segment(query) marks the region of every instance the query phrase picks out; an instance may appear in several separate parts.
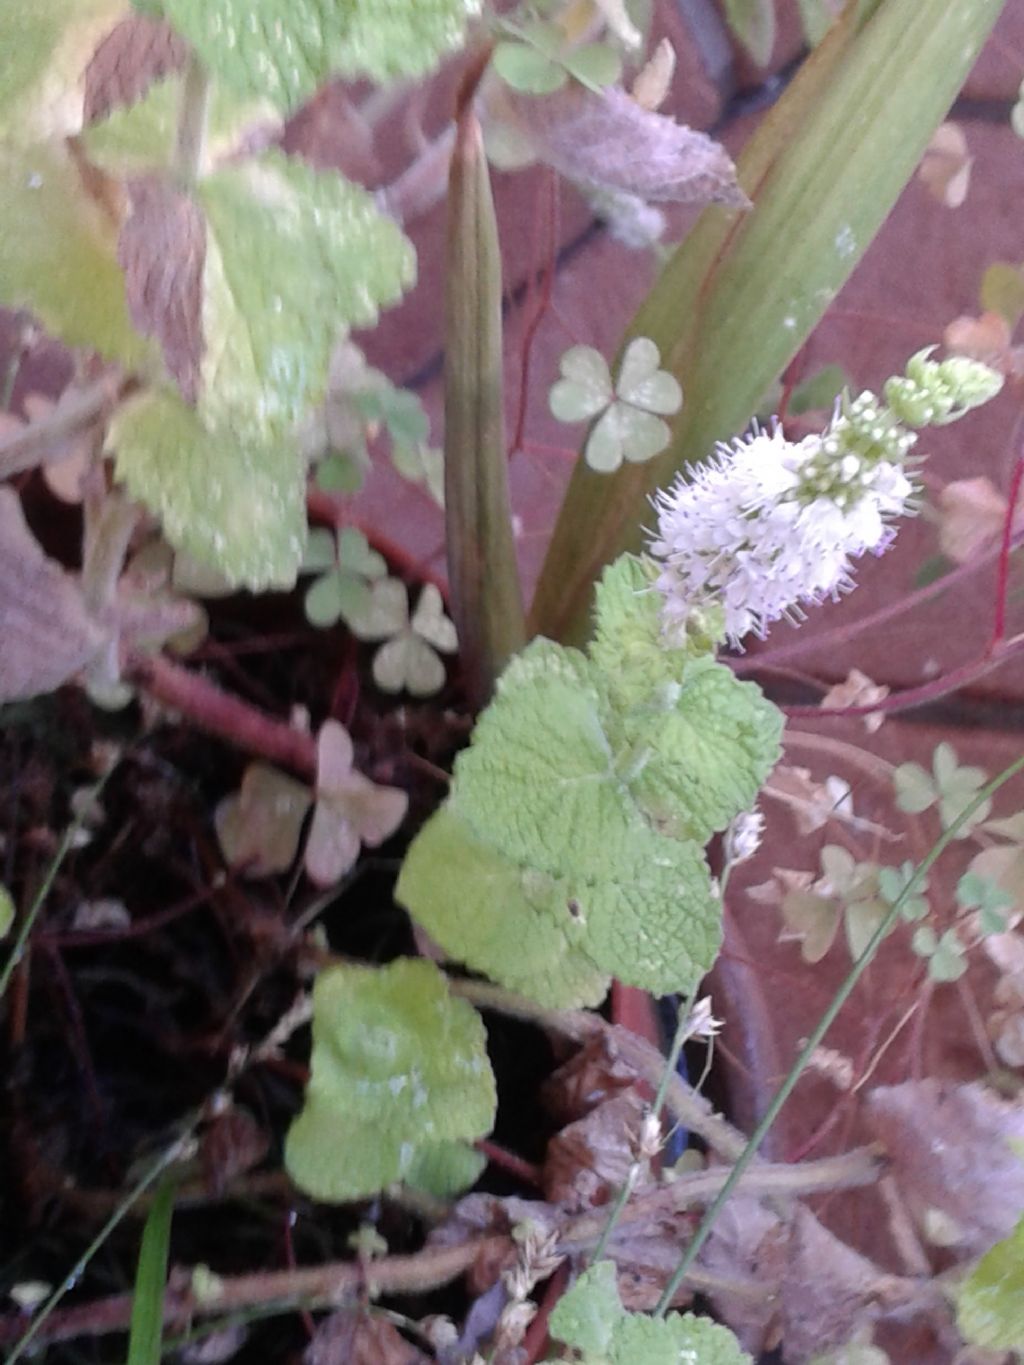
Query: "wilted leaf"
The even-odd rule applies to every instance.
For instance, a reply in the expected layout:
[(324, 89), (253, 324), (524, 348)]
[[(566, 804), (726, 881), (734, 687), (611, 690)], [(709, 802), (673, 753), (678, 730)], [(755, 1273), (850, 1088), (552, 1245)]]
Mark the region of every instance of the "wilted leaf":
[(118, 260), (124, 272), (128, 304), (133, 323), (143, 335), (155, 338), (161, 348), (164, 360), (183, 397), (191, 404), (198, 398), (203, 350), (202, 319), (202, 281), (205, 257), (206, 227), (201, 210), (193, 198), (164, 179), (153, 175), (134, 178), (128, 182), (129, 214), (118, 240)]
[(321, 1322), (303, 1357), (304, 1365), (428, 1365), (429, 1357), (403, 1338), (396, 1328), (384, 1318), (356, 1310), (347, 1309), (333, 1314)]
[(116, 456), (116, 474), (131, 494), (159, 516), (167, 540), (205, 565), (217, 568), (231, 586), (256, 590), (294, 585), (303, 552), (306, 534), (305, 471), (297, 451), (283, 439), (238, 438), (232, 426), (207, 430), (176, 393), (151, 389), (119, 406), (107, 432), (107, 447)]
[(765, 67), (770, 60), (775, 41), (775, 0), (723, 0), (726, 18), (730, 27), (758, 66)]
[(395, 788), (377, 785), (352, 768), (354, 753), (350, 737), (340, 722), (329, 720), (321, 727), (317, 744), (318, 763), (316, 785), (316, 806), (305, 854), (305, 867), (310, 879), (318, 885), (328, 886), (337, 882), (356, 861), (362, 844), (376, 848), (395, 832), (405, 815), (408, 804), (407, 793)]
[(496, 1102), (494, 1082), (486, 1056), (484, 1027), (479, 1015), (466, 1001), (450, 996), (444, 975), (426, 960), (399, 959), (382, 969), (338, 965), (321, 972), (315, 984), (312, 1069), (303, 1109), (288, 1132), (285, 1155), (288, 1171), (299, 1186), (321, 1200), (342, 1201), (373, 1195), (411, 1170), (420, 1149), (440, 1142), (475, 1139), (491, 1130)]
[(1006, 499), (986, 476), (952, 481), (943, 487), (938, 497), (939, 523), (939, 541), (942, 553), (955, 563), (962, 564), (971, 559), (1001, 534), (1006, 514)]
[[(871, 706), (876, 704), (887, 696), (890, 690), (888, 686), (876, 684), (866, 675), (854, 668), (849, 673), (845, 681), (830, 688), (821, 701), (822, 709)], [(869, 734), (878, 730), (885, 719), (885, 713), (881, 711), (862, 718)]]
[(1024, 1137), (1024, 1108), (1018, 1103), (1007, 1101), (980, 1083), (965, 1085), (930, 1079), (871, 1089), (865, 1098), (869, 1126), (885, 1146), (896, 1180), (919, 1217), (929, 1208), (938, 1208), (959, 1228), (958, 1245), (970, 1254), (979, 1254), (1010, 1233), (1024, 1212), (1024, 1165), (1009, 1144)]
[(651, 111), (657, 110), (667, 98), (676, 66), (676, 54), (669, 38), (662, 38), (655, 50), (634, 80), (630, 92), (633, 99), (641, 108)]
[(626, 1181), (635, 1160), (635, 1144), (648, 1106), (637, 1089), (631, 1088), (593, 1107), (588, 1114), (563, 1128), (548, 1141), (543, 1168), (543, 1191), (551, 1202), (575, 1210), (582, 1210), (606, 1204)]
[(282, 772), (263, 763), (255, 763), (246, 768), (239, 792), (222, 800), (216, 808), (215, 825), (222, 852), (230, 866), (243, 868), (247, 876), (261, 877), (287, 871), (295, 861), (303, 822), (313, 799), (308, 788)]
[(130, 106), (146, 92), (152, 83), (184, 66), (188, 50), (186, 42), (163, 20), (135, 13), (118, 23), (97, 46), (85, 70), (84, 85), (84, 118), (87, 123), (100, 119), (118, 106)]
[(948, 208), (958, 208), (964, 203), (968, 190), (973, 159), (968, 152), (966, 136), (958, 124), (946, 121), (937, 128), (926, 150), (918, 172), (919, 177), (932, 195)]
[(8, 487), (0, 487), (0, 582), (4, 583), (0, 601), (0, 702), (27, 698), (53, 690), (77, 675), (103, 648), (107, 632), (89, 615), (79, 586), (63, 568), (45, 555), (27, 526), (17, 494)]
[(723, 147), (708, 136), (644, 108), (624, 92), (613, 88), (594, 93), (575, 84), (544, 98), (523, 97), (509, 91), (504, 101), (496, 102), (496, 112), (515, 125), (530, 138), (537, 156), (573, 181), (593, 190), (620, 191), (651, 201), (724, 204), (743, 208), (749, 203), (736, 182), (734, 165)]
[(1024, 1218), (1009, 1237), (993, 1246), (983, 1257), (959, 1292), (957, 1300), (957, 1324), (964, 1338), (972, 1344), (992, 1350), (1024, 1351)]

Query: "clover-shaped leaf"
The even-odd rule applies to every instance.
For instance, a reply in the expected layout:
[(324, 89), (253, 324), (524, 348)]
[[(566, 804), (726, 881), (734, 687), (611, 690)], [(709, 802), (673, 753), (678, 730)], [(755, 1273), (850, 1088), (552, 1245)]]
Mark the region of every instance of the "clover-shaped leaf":
[(800, 939), (802, 958), (810, 964), (821, 960), (830, 949), (839, 925), (843, 921), (849, 951), (854, 960), (859, 958), (886, 911), (885, 897), (881, 893), (879, 868), (872, 862), (858, 863), (846, 849), (837, 845), (825, 845), (820, 854), (821, 876), (810, 886), (802, 886), (794, 878), (781, 903), (782, 914), (789, 932)]
[(562, 88), (571, 77), (594, 92), (615, 83), (621, 75), (621, 61), (615, 49), (603, 43), (594, 43), (573, 47), (568, 43), (565, 31), (556, 23), (535, 21), (518, 26), (507, 22), (504, 26), (510, 37), (498, 43), (493, 56), (494, 69), (510, 87), (523, 93), (538, 95), (550, 94)]
[(305, 853), (305, 869), (311, 880), (321, 886), (329, 886), (337, 882), (355, 863), (362, 845), (377, 847), (393, 834), (406, 814), (408, 795), (396, 788), (377, 785), (353, 769), (353, 746), (347, 731), (338, 721), (328, 720), (320, 729), (317, 746), (316, 806)]
[(395, 694), (405, 689), (415, 696), (429, 696), (440, 690), (445, 680), (445, 665), (437, 653), (452, 653), (458, 648), (455, 627), (445, 613), (441, 593), (435, 585), (426, 583), (410, 618), (407, 589), (399, 579), (389, 578), (372, 583), (366, 607), (349, 625), (359, 639), (370, 642), (385, 641), (374, 656), (372, 671), (375, 682), (384, 691)]
[[(908, 859), (899, 867), (881, 867), (878, 872), (878, 888), (882, 897), (891, 907), (904, 892), (916, 872), (916, 865)], [(906, 898), (901, 905), (900, 910), (901, 917), (906, 921), (913, 922), (922, 919), (929, 913), (929, 903), (926, 896), (927, 882), (923, 879), (917, 886), (914, 893)]]
[[(895, 770), (894, 779), (897, 806), (908, 813), (920, 813), (937, 803), (942, 824), (948, 829), (975, 797), (988, 778), (980, 767), (960, 766), (954, 747), (945, 741), (935, 748), (931, 774), (917, 763), (902, 764)], [(991, 801), (985, 800), (960, 830), (959, 837), (966, 837), (974, 826), (986, 818), (991, 808)]]
[(215, 828), (222, 851), (229, 865), (243, 868), (246, 876), (261, 877), (287, 871), (296, 857), (303, 822), (313, 799), (305, 785), (269, 765), (254, 762), (245, 770), (239, 791), (220, 802), (215, 811)]
[(956, 890), (957, 903), (965, 910), (978, 910), (978, 927), (983, 935), (1002, 933), (1007, 929), (1007, 919), (1003, 912), (1014, 905), (1015, 897), (995, 881), (969, 868), (959, 880)]
[(953, 982), (960, 978), (967, 969), (965, 950), (954, 928), (947, 929), (940, 937), (931, 926), (926, 924), (919, 927), (912, 937), (912, 948), (917, 955), (928, 959), (928, 975), (936, 982)]
[(614, 472), (624, 460), (638, 464), (652, 458), (668, 445), (671, 433), (662, 415), (671, 415), (680, 409), (683, 399), (681, 387), (675, 377), (660, 368), (660, 354), (655, 342), (642, 336), (628, 343), (614, 385), (606, 360), (594, 347), (574, 346), (561, 357), (561, 377), (552, 388), (549, 401), (552, 413), (559, 421), (574, 422), (595, 419), (583, 453), (588, 465), (599, 472)]
[(310, 533), (303, 565), (304, 571), (319, 574), (306, 593), (304, 608), (307, 619), (316, 627), (331, 627), (343, 618), (348, 625), (367, 610), (370, 594), (370, 583), (386, 575), (387, 566), (382, 556), (370, 548), (364, 534), (352, 527), (344, 527), (336, 534), (320, 527)]

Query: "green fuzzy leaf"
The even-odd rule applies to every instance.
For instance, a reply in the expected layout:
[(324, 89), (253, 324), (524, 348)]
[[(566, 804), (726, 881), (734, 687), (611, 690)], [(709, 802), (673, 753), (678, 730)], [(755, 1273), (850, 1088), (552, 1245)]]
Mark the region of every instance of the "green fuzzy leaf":
[(730, 27), (757, 65), (763, 67), (767, 65), (771, 57), (775, 39), (775, 0), (724, 0), (725, 16)]
[(1024, 1218), (1009, 1237), (997, 1243), (982, 1258), (959, 1292), (957, 1304), (957, 1325), (966, 1341), (981, 1348), (998, 1351), (1024, 1351)]
[(727, 1328), (691, 1314), (670, 1314), (662, 1319), (625, 1311), (620, 1300), (614, 1263), (607, 1260), (587, 1269), (560, 1300), (551, 1314), (550, 1331), (555, 1338), (581, 1351), (585, 1362), (605, 1362), (609, 1365), (678, 1365), (684, 1361), (694, 1365), (749, 1365), (750, 1357), (741, 1350), (735, 1336)]
[(233, 586), (258, 590), (294, 586), (306, 540), (305, 471), (297, 452), (285, 441), (240, 440), (231, 429), (205, 430), (194, 413), (175, 393), (150, 391), (128, 401), (117, 410), (108, 431), (108, 446), (116, 455), (116, 474), (131, 494), (160, 517), (167, 540), (199, 561), (217, 568)]
[(88, 347), (132, 369), (155, 365), (155, 351), (133, 327), (128, 314), (123, 275), (117, 260), (118, 222), (87, 191), (65, 146), (57, 141), (19, 146), (0, 140), (0, 305), (31, 310), (47, 330), (69, 345)]
[(282, 112), (295, 108), (333, 74), (384, 81), (398, 77), (424, 75), (463, 40), (467, 20), (480, 12), (480, 0), (292, 0), (288, 5), (281, 0), (163, 0), (164, 13), (190, 42), (215, 74), (244, 95), (270, 98)]
[(209, 221), (203, 314), (204, 342), (202, 415), (214, 425), (222, 418), (262, 436), (296, 422), (308, 404), (322, 397), (331, 349), (341, 324), (367, 326), (377, 322), (379, 305), (396, 302), (415, 275), (413, 249), (396, 225), (378, 211), (368, 193), (335, 175), (319, 172), (276, 151), (211, 174), (197, 189)]
[(404, 1177), (404, 1183), (437, 1199), (448, 1200), (463, 1193), (475, 1183), (487, 1165), (487, 1157), (468, 1144), (461, 1142), (443, 1142), (418, 1148)]
[(288, 1133), (285, 1150), (286, 1168), (300, 1187), (317, 1198), (335, 1203), (368, 1196), (424, 1166), (422, 1152), (442, 1143), (475, 1139), (491, 1130), (496, 1106), (496, 1092), (486, 1053), (483, 1023), (469, 1003), (450, 996), (444, 976), (431, 962), (401, 958), (380, 970), (341, 965), (320, 973), (314, 990), (313, 1054), (304, 1107)]
[(4, 937), (9, 933), (15, 918), (15, 907), (13, 899), (6, 887), (0, 884), (0, 938)]
[[(183, 83), (182, 75), (172, 75), (154, 83), (140, 100), (128, 106), (116, 106), (107, 117), (83, 130), (82, 141), (90, 161), (108, 173), (122, 177), (171, 169), (174, 159)], [(273, 121), (273, 107), (264, 100), (242, 101), (230, 90), (216, 84), (212, 90), (203, 150), (202, 174), (207, 173), (236, 148), (244, 131), (258, 124)]]
[[(399, 884), (399, 897), (447, 951), (499, 980), (555, 1004), (577, 1003), (562, 996), (565, 959), (582, 956), (576, 971), (597, 990), (597, 978), (587, 967), (655, 992), (690, 989), (715, 959), (720, 935), (720, 904), (712, 892), (701, 845), (663, 835), (651, 826), (631, 783), (636, 780), (633, 745), (614, 743), (594, 670), (583, 656), (538, 639), (515, 659), (500, 679), (497, 697), (479, 720), (471, 747), (459, 756), (450, 808), (476, 837), (474, 842), (444, 824), (440, 842), (476, 843), (465, 851), (480, 889), (489, 886), (487, 901), (473, 896), (437, 899), (427, 882), (438, 833), (431, 835), (426, 856), (413, 857), (430, 824), (413, 845)], [(522, 942), (536, 934), (537, 917), (547, 920), (545, 938), (559, 945), (557, 958), (545, 949), (556, 979), (533, 982), (523, 974)], [(671, 744), (657, 755), (667, 768), (679, 760)], [(653, 729), (644, 729), (641, 743), (660, 742)], [(466, 902), (472, 900), (472, 920), (465, 915)], [(720, 794), (711, 803), (720, 814)]]

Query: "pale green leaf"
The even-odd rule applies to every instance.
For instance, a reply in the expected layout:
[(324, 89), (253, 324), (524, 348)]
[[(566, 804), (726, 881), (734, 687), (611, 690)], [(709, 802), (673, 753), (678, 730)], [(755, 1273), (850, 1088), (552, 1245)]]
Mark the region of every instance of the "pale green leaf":
[(445, 504), (444, 483), (444, 451), (424, 444), (408, 445), (394, 443), (391, 454), (392, 464), (401, 476), (416, 484), (423, 485), (436, 503), (443, 508)]
[(588, 465), (597, 472), (613, 472), (626, 460), (633, 463), (642, 463), (652, 458), (666, 447), (670, 439), (670, 428), (663, 419), (621, 402), (614, 402), (598, 420), (589, 436), (585, 449), (585, 458)]
[(799, 384), (794, 390), (789, 400), (789, 413), (795, 416), (822, 409), (831, 411), (837, 399), (848, 385), (848, 378), (844, 370), (838, 365), (827, 365)]
[(443, 687), (446, 677), (446, 670), (443, 662), (428, 643), (410, 631), (406, 631), (381, 646), (374, 656), (371, 669), (374, 680), (381, 690), (393, 694), (406, 691), (417, 697), (433, 696)]
[(615, 48), (605, 43), (591, 43), (570, 51), (563, 58), (565, 68), (579, 83), (596, 92), (619, 81), (622, 74), (622, 60)]
[(366, 583), (356, 575), (335, 569), (317, 579), (308, 589), (304, 601), (304, 612), (311, 625), (320, 628), (330, 628), (343, 618), (348, 621), (364, 614), (369, 601), (369, 589)]
[(157, 1190), (143, 1229), (134, 1287), (126, 1365), (161, 1365), (165, 1298), (168, 1266), (170, 1237), (176, 1191), (174, 1178), (166, 1175)]
[(437, 1199), (448, 1200), (463, 1193), (477, 1181), (487, 1164), (487, 1157), (468, 1144), (461, 1142), (443, 1142), (418, 1147), (412, 1161), (403, 1178), (405, 1184), (422, 1191)]
[(585, 1270), (568, 1290), (560, 1297), (551, 1313), (549, 1324), (551, 1336), (589, 1355), (605, 1355), (609, 1353), (615, 1328), (624, 1314), (618, 1290), (616, 1267), (613, 1261), (601, 1261)]
[[(153, 84), (141, 99), (128, 106), (118, 105), (103, 119), (86, 127), (80, 137), (91, 162), (110, 174), (125, 177), (173, 167), (182, 93), (182, 75), (171, 75)], [(242, 101), (230, 90), (215, 83), (211, 95), (200, 173), (205, 175), (237, 147), (245, 131), (258, 125), (273, 122), (274, 108), (264, 100)]]
[(510, 87), (523, 93), (538, 95), (551, 93), (561, 88), (568, 81), (568, 73), (565, 67), (536, 48), (515, 40), (504, 40), (496, 46), (493, 56), (493, 64), (496, 71)]
[(218, 77), (245, 95), (270, 98), (281, 111), (293, 110), (333, 74), (383, 81), (401, 76), (422, 76), (462, 42), (467, 20), (480, 12), (479, 0), (364, 0), (220, 0), (163, 0), (163, 10)]
[(0, 306), (32, 311), (47, 330), (69, 345), (88, 347), (130, 368), (156, 367), (155, 350), (133, 327), (128, 313), (123, 275), (116, 258), (119, 227), (108, 206), (88, 193), (65, 146), (57, 142), (16, 146), (0, 140)]
[(150, 391), (128, 401), (117, 410), (108, 431), (108, 447), (116, 454), (116, 474), (131, 494), (160, 517), (166, 539), (204, 564), (215, 566), (233, 586), (256, 590), (293, 586), (301, 561), (306, 537), (305, 472), (297, 452), (284, 441), (241, 440), (231, 429), (206, 431), (193, 412), (175, 393)]
[(15, 907), (12, 897), (6, 887), (0, 884), (0, 938), (4, 937), (9, 933), (15, 918)]
[(771, 58), (775, 37), (775, 0), (723, 0), (726, 18), (730, 27), (758, 66), (765, 67)]
[(327, 528), (319, 527), (310, 530), (302, 562), (302, 572), (322, 572), (337, 565), (337, 543), (335, 533)]
[(366, 422), (384, 424), (395, 446), (414, 446), (426, 442), (430, 433), (429, 420), (421, 401), (414, 392), (391, 385), (386, 380), (354, 392), (351, 400)]
[(846, 907), (845, 920), (845, 929), (848, 947), (852, 961), (857, 961), (862, 955), (870, 939), (887, 913), (887, 907), (882, 901), (874, 899), (856, 900)]
[(405, 586), (400, 579), (386, 578), (372, 583), (365, 612), (349, 623), (352, 631), (358, 639), (371, 642), (388, 639), (408, 629), (409, 619), (408, 594)]
[(387, 565), (382, 555), (371, 549), (364, 533), (353, 527), (344, 527), (338, 532), (337, 543), (337, 561), (340, 567), (368, 579), (377, 579), (386, 575)]
[(317, 1199), (343, 1201), (369, 1196), (413, 1170), (421, 1150), (443, 1142), (472, 1140), (490, 1131), (495, 1115), (496, 1092), (486, 1053), (484, 1028), (480, 1017), (468, 1003), (450, 996), (445, 978), (435, 965), (424, 960), (400, 959), (381, 969), (337, 965), (319, 974), (314, 990), (313, 1053), (304, 1106), (287, 1135), (285, 1154), (287, 1169), (298, 1185)]
[(598, 414), (613, 400), (614, 392), (608, 365), (601, 353), (592, 347), (577, 345), (566, 351), (561, 358), (560, 369), (562, 377), (551, 389), (549, 400), (551, 412), (559, 420), (567, 423), (587, 420)]
[(362, 460), (350, 452), (331, 454), (319, 462), (316, 468), (315, 480), (318, 488), (325, 492), (351, 495), (359, 491), (363, 484), (367, 470)]
[(965, 950), (954, 928), (950, 928), (942, 934), (929, 958), (929, 974), (933, 980), (940, 983), (957, 981), (967, 971), (967, 963)]
[(1010, 263), (999, 261), (988, 267), (982, 277), (979, 294), (980, 305), (983, 311), (994, 312), (1003, 317), (1012, 330), (1024, 315), (1024, 270)]
[(454, 653), (458, 644), (455, 626), (445, 613), (443, 599), (436, 585), (427, 582), (422, 589), (410, 623), (412, 631), (422, 639), (444, 653)]
[(788, 930), (800, 940), (801, 956), (805, 962), (812, 964), (823, 959), (831, 947), (842, 917), (842, 906), (836, 899), (809, 890), (792, 890), (785, 895), (781, 903), (781, 911)]
[(633, 338), (624, 351), (615, 387), (616, 395), (624, 401), (649, 412), (670, 416), (680, 409), (683, 399), (682, 390), (674, 376), (660, 369), (661, 359), (659, 349), (653, 341), (645, 337)]
[(261, 877), (287, 871), (293, 864), (297, 853), (303, 823), (312, 801), (310, 790), (292, 777), (266, 764), (253, 763), (245, 771), (239, 792), (221, 800), (215, 811), (215, 828), (220, 846), (228, 865), (245, 869), (247, 875)]
[(225, 417), (235, 430), (265, 434), (296, 422), (309, 404), (323, 397), (331, 351), (340, 325), (370, 326), (377, 321), (379, 306), (395, 303), (414, 278), (414, 251), (400, 229), (377, 209), (370, 194), (332, 173), (321, 173), (276, 151), (219, 170), (202, 181), (197, 191), (209, 221), (203, 304), (204, 339), (202, 415), (214, 422)]
[(957, 1301), (957, 1325), (965, 1340), (976, 1346), (993, 1351), (1024, 1351), (1024, 1218), (1009, 1237), (997, 1243), (984, 1255), (960, 1290)]
[(914, 814), (920, 813), (934, 805), (937, 799), (937, 793), (929, 773), (917, 763), (909, 762), (898, 766), (893, 775), (893, 781), (897, 805), (900, 810)]
[(1018, 909), (1024, 907), (1024, 848), (1019, 845), (1004, 845), (984, 849), (974, 856), (969, 867), (969, 872), (981, 879), (990, 882), (1009, 897), (1009, 904)]

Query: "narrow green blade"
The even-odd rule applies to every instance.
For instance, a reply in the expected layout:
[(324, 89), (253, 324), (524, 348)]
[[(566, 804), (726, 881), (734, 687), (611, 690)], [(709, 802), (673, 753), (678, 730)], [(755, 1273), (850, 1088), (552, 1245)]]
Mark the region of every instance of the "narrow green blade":
[(158, 1187), (143, 1232), (135, 1281), (127, 1361), (127, 1365), (159, 1365), (162, 1353), (163, 1309), (168, 1263), (169, 1242), (175, 1195), (175, 1180), (166, 1177)]

